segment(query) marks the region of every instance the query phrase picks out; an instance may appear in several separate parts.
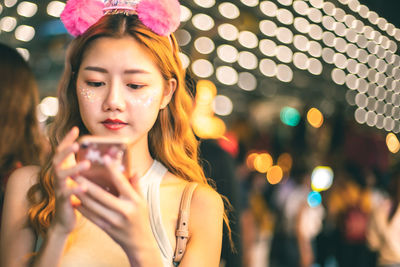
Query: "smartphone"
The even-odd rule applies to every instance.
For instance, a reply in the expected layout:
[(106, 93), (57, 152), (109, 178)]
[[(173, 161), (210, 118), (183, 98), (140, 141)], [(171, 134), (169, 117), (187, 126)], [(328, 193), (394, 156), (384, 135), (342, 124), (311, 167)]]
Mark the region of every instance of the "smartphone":
[(118, 163), (120, 169), (127, 177), (131, 177), (131, 167), (130, 163), (131, 152), (130, 154), (131, 143), (130, 139), (125, 138), (113, 138), (87, 135), (78, 138), (79, 149), (76, 154), (76, 158), (78, 162), (85, 160), (90, 161), (91, 165), (89, 169), (80, 173), (82, 176), (95, 183), (113, 195), (118, 195), (118, 191), (110, 178), (110, 173), (104, 163), (103, 157), (107, 155), (114, 161)]

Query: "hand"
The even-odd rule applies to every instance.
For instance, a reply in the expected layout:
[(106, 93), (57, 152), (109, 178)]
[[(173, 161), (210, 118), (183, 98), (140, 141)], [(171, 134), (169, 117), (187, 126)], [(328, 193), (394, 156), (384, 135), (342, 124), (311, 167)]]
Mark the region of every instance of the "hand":
[(75, 141), (79, 135), (79, 129), (74, 126), (61, 142), (57, 148), (56, 153), (53, 159), (53, 164), (55, 172), (55, 180), (54, 178), (56, 204), (55, 211), (55, 216), (52, 222), (52, 227), (58, 229), (64, 234), (69, 234), (74, 228), (76, 224), (76, 211), (73, 207), (80, 204), (73, 198), (74, 195), (87, 190), (82, 186), (80, 186), (75, 182), (71, 178), (77, 175), (81, 171), (88, 169), (90, 165), (89, 161), (84, 161), (77, 164), (74, 157), (74, 153), (78, 151), (79, 146)]
[(84, 192), (81, 192), (76, 195), (82, 203), (77, 209), (86, 217), (102, 229), (115, 241), (119, 244), (127, 254), (130, 260), (135, 258), (141, 249), (156, 249), (157, 245), (151, 230), (148, 214), (147, 203), (140, 190), (137, 177), (128, 179), (119, 169), (118, 163), (113, 161), (106, 155), (104, 159), (105, 164), (110, 174), (110, 178), (120, 195), (115, 196), (104, 190), (104, 189), (81, 176), (77, 176), (75, 180), (78, 184), (88, 189)]

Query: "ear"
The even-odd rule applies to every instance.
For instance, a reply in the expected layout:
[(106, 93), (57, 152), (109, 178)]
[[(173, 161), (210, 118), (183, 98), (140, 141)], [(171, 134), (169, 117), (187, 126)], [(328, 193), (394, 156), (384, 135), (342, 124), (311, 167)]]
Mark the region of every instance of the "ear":
[(160, 109), (164, 109), (169, 103), (170, 102), (175, 91), (177, 86), (177, 82), (175, 78), (172, 78), (168, 80), (167, 85), (164, 90), (164, 91), (160, 107)]

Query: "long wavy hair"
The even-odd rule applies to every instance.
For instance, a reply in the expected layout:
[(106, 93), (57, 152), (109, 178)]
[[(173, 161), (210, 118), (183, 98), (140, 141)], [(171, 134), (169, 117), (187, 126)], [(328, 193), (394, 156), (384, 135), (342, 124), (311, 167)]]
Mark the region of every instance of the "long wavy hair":
[(17, 165), (21, 165), (40, 164), (44, 156), (43, 149), (45, 142), (44, 137), (40, 129), (36, 114), (36, 109), (38, 105), (39, 97), (38, 89), (36, 81), (31, 69), (28, 64), (16, 50), (4, 44), (0, 44), (0, 123), (1, 127), (0, 136), (0, 186), (4, 180)]
[[(207, 180), (199, 163), (198, 156), (198, 144), (189, 122), (194, 99), (189, 93), (185, 85), (185, 73), (179, 57), (179, 49), (175, 36), (166, 37), (160, 36), (154, 33), (141, 23), (137, 16), (128, 16), (120, 14), (104, 16), (83, 34), (72, 41), (67, 51), (65, 67), (58, 89), (59, 111), (49, 131), (49, 136), (53, 155), (60, 141), (73, 126), (78, 126), (82, 135), (89, 133), (81, 119), (79, 109), (76, 92), (76, 80), (79, 68), (85, 52), (93, 41), (101, 37), (122, 38), (130, 35), (147, 49), (158, 66), (166, 83), (170, 78), (175, 78), (177, 82), (177, 87), (173, 97), (167, 108), (161, 110), (155, 123), (149, 133), (149, 146), (151, 155), (166, 166), (171, 173), (188, 181), (194, 181), (208, 186)], [(38, 183), (29, 190), (28, 195), (31, 205), (29, 212), (30, 223), (39, 235), (45, 234), (53, 218), (55, 210), (54, 171), (50, 157), (40, 171)], [(230, 229), (226, 213), (224, 217), (230, 235)]]

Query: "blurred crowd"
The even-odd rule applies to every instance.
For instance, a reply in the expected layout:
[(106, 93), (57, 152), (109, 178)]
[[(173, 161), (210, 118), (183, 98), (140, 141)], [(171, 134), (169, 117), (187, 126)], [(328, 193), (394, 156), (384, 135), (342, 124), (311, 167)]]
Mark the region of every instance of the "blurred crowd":
[[(304, 118), (294, 127), (275, 122), (261, 131), (252, 125), (248, 119), (239, 119), (232, 123), (229, 133), (230, 145), (219, 142), (235, 161), (235, 179), (238, 190), (236, 211), (240, 232), (241, 266), (258, 267), (323, 267), (347, 267), (400, 266), (400, 164), (386, 146), (384, 133), (357, 124), (342, 114), (335, 114), (319, 128), (311, 127)], [(312, 182), (317, 169), (327, 169), (332, 174), (331, 183), (320, 189)], [(255, 164), (254, 154), (270, 156), (269, 170), (260, 170)], [(268, 175), (274, 166), (281, 166), (282, 173), (278, 180), (274, 180)], [(289, 164), (281, 159), (285, 157), (290, 159)], [(230, 175), (225, 175), (226, 179), (230, 179)], [(236, 146), (237, 150), (231, 150)]]

